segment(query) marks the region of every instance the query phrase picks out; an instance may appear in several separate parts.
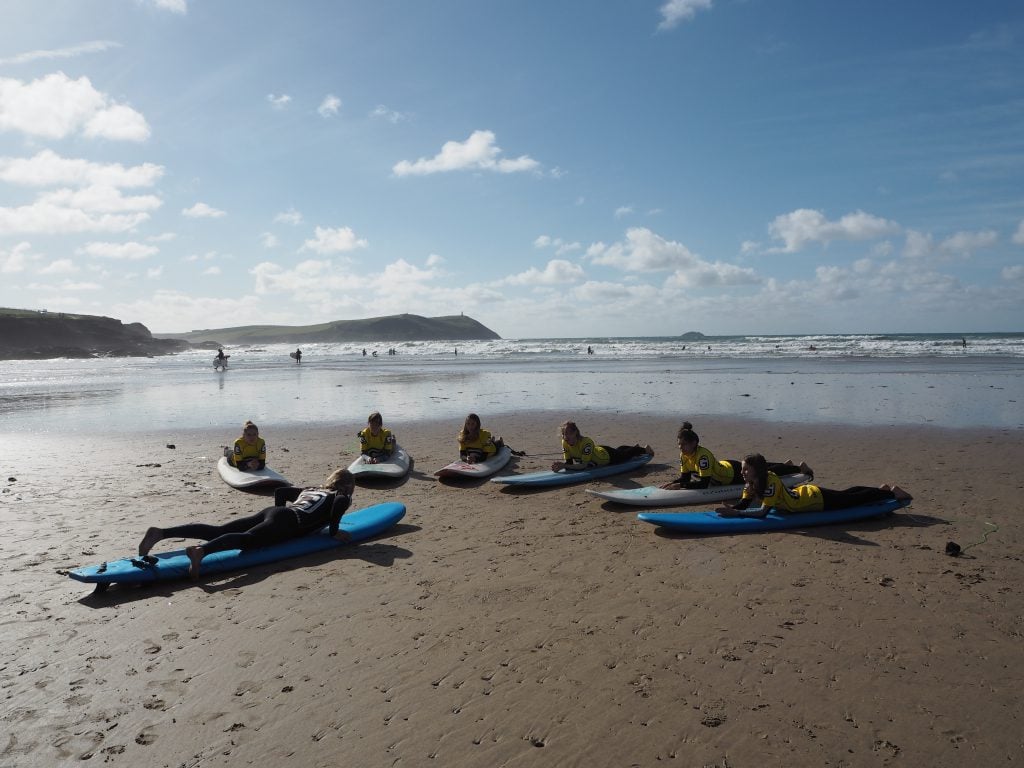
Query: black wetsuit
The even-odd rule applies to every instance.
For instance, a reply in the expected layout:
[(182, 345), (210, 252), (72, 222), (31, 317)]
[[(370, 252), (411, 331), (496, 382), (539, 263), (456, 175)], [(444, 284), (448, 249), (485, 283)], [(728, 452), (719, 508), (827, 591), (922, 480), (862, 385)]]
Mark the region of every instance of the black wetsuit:
[(337, 532), (340, 519), (351, 503), (351, 498), (343, 493), (316, 488), (283, 487), (275, 490), (275, 506), (268, 507), (257, 513), (220, 525), (213, 525), (197, 523), (177, 526), (163, 529), (164, 538), (193, 538), (207, 540), (202, 549), (207, 553), (236, 549), (244, 550), (266, 546), (310, 534), (327, 525), (332, 536)]

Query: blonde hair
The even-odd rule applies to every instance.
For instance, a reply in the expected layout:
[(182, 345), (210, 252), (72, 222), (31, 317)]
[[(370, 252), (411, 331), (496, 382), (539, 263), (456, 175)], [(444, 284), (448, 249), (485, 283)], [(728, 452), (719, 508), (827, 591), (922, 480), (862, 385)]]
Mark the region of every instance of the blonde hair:
[(333, 490), (340, 490), (344, 488), (350, 488), (354, 487), (354, 476), (346, 469), (342, 468), (333, 471), (325, 480), (324, 487)]
[(569, 420), (565, 422), (560, 426), (559, 431), (560, 434), (563, 438), (568, 430), (568, 432), (573, 432), (579, 435), (580, 431), (578, 427), (574, 421)]
[(259, 430), (257, 425), (250, 420), (247, 420), (243, 425), (242, 429), (243, 433), (248, 429), (254, 429), (258, 434)]

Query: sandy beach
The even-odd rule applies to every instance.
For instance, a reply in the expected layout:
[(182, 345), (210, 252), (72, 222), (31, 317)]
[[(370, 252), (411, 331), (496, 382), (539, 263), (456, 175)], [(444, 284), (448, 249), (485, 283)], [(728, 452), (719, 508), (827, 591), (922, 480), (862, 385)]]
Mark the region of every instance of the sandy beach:
[[(636, 510), (604, 504), (577, 486), (534, 492), (513, 492), (491, 483), (440, 483), (431, 473), (453, 458), (458, 421), (388, 422), (417, 463), (408, 479), (357, 489), (354, 508), (396, 499), (409, 507), (402, 524), (374, 542), (213, 578), (96, 593), (65, 576), (68, 569), (130, 554), (148, 525), (225, 520), (271, 504), (269, 497), (232, 490), (216, 476), (215, 459), (234, 435), (208, 430), (75, 438), (71, 459), (53, 455), (53, 438), (25, 438), (2, 481), (4, 580), (1, 672), (0, 767), (105, 764), (133, 766), (291, 765), (302, 766), (946, 766), (1014, 764), (1024, 752), (1022, 706), (1024, 614), (1020, 475), (1024, 446), (1019, 429), (800, 425), (692, 418), (704, 444), (726, 459), (758, 449), (773, 459), (807, 460), (827, 488), (896, 481), (915, 495), (914, 505), (893, 517), (843, 526), (741, 536), (672, 536), (636, 520)], [(298, 484), (311, 484), (354, 458), (356, 424), (279, 429), (263, 424), (272, 466)], [(658, 454), (646, 470), (600, 483), (621, 488), (665, 482), (677, 473), (676, 418), (579, 413), (582, 431), (603, 443), (650, 442)], [(557, 417), (541, 413), (487, 418), (483, 424), (526, 453), (508, 471), (544, 469), (557, 451)], [(958, 559), (944, 554), (949, 540), (965, 548)]]

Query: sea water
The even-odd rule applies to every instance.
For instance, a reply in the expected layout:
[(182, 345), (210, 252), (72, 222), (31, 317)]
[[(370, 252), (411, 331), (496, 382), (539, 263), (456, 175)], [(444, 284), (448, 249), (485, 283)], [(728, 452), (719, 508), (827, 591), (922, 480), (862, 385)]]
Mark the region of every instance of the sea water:
[(389, 424), (444, 417), (460, 421), (470, 410), (487, 417), (524, 411), (554, 412), (558, 420), (589, 412), (668, 414), (693, 420), (709, 414), (775, 421), (860, 424), (933, 424), (954, 427), (1024, 428), (1024, 334), (753, 336), (701, 338), (616, 338), (317, 344), (302, 345), (302, 364), (290, 359), (293, 344), (227, 346), (228, 370), (216, 371), (210, 350), (194, 350), (163, 357), (0, 361), (0, 435), (127, 432), (213, 427), (234, 430), (246, 419), (269, 425), (333, 424), (362, 426), (369, 411), (381, 410)]

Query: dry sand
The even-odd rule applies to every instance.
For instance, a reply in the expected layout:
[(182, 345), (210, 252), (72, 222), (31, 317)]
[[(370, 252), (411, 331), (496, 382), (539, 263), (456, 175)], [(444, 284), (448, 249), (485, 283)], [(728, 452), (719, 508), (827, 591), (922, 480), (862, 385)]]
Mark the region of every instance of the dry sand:
[[(103, 764), (134, 766), (294, 765), (299, 766), (996, 766), (1021, 761), (1024, 609), (1020, 511), (1024, 446), (1019, 430), (962, 431), (737, 423), (711, 418), (695, 423), (707, 446), (725, 459), (759, 448), (772, 459), (808, 460), (825, 487), (896, 481), (916, 495), (913, 507), (888, 519), (795, 532), (736, 536), (670, 536), (636, 520), (635, 510), (605, 505), (579, 487), (515, 493), (493, 484), (442, 484), (431, 473), (453, 458), (456, 423), (390, 424), (417, 462), (408, 480), (357, 490), (355, 507), (399, 499), (409, 507), (400, 527), (373, 542), (216, 578), (97, 593), (65, 577), (66, 569), (129, 554), (149, 524), (220, 520), (267, 506), (268, 497), (231, 490), (216, 477), (215, 459), (232, 436), (207, 432), (91, 438), (62, 446), (80, 459), (40, 452), (41, 443), (14, 446), (16, 479), (0, 478), (3, 558), (0, 766)], [(265, 423), (272, 465), (296, 482), (309, 485), (352, 458), (358, 424), (281, 432)], [(591, 414), (577, 415), (584, 432), (605, 443), (651, 441), (659, 454), (647, 471), (601, 484), (627, 486), (664, 482), (676, 473), (675, 420)], [(531, 454), (557, 451), (556, 417), (534, 414), (484, 420), (484, 425)], [(543, 469), (551, 457), (519, 458), (517, 471)], [(951, 539), (967, 549), (959, 559), (943, 553)]]

